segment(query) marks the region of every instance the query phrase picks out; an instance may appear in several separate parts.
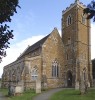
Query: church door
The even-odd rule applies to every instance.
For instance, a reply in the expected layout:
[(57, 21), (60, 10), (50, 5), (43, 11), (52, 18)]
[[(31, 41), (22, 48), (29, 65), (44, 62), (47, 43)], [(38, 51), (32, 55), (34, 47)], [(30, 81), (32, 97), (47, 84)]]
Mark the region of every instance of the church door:
[(71, 71), (68, 71), (67, 74), (67, 87), (72, 87), (72, 75)]

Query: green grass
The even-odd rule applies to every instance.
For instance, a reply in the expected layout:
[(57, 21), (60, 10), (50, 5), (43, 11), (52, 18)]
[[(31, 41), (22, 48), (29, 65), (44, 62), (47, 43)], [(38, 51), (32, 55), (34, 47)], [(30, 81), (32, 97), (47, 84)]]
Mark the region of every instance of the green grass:
[[(87, 94), (83, 95), (80, 95), (80, 92), (78, 90), (70, 89), (63, 89), (62, 91), (58, 92), (51, 96), (52, 97), (48, 100), (95, 100), (95, 89), (89, 89)], [(35, 92), (31, 90), (30, 90), (25, 92), (20, 96), (14, 96), (8, 97), (8, 100), (34, 100), (32, 98), (38, 94), (35, 94)], [(8, 90), (6, 89), (0, 89), (0, 93), (1, 91), (6, 97), (8, 94)]]
[(8, 94), (8, 90), (6, 89), (1, 89), (0, 87), (0, 92), (5, 96), (9, 95)]
[(25, 92), (20, 96), (12, 96), (8, 97), (8, 93), (7, 89), (0, 89), (0, 93), (1, 91), (6, 97), (7, 95), (7, 99), (10, 100), (32, 100), (32, 98), (36, 95), (37, 95), (34, 91), (30, 90), (29, 90)]
[(70, 89), (65, 89), (57, 93), (55, 93), (55, 94), (51, 96), (50, 100), (95, 100), (95, 89), (92, 89), (88, 90), (88, 93), (83, 95), (80, 95), (80, 92), (78, 90)]

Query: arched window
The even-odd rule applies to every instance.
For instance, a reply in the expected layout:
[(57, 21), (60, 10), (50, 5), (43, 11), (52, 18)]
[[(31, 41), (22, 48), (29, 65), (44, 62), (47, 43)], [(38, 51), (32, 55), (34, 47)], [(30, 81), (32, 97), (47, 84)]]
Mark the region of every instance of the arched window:
[(57, 62), (55, 60), (52, 64), (52, 77), (58, 77), (59, 75), (59, 67)]
[(38, 72), (37, 67), (34, 67), (31, 72), (31, 76), (32, 80), (37, 80), (38, 74)]
[(67, 25), (68, 27), (71, 23), (72, 25), (72, 18), (70, 14), (67, 18)]

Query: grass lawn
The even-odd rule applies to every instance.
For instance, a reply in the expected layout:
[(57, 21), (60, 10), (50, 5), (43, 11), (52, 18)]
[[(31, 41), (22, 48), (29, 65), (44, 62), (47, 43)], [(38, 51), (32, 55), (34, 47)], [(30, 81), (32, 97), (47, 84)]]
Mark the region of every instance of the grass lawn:
[(0, 92), (5, 96), (9, 95), (8, 94), (8, 90), (6, 89), (1, 89), (0, 87)]
[[(8, 100), (32, 100), (32, 98), (36, 95), (38, 94), (35, 94), (35, 92), (31, 90), (25, 92), (20, 96), (14, 96), (8, 97)], [(7, 89), (0, 89), (0, 93), (1, 91), (6, 97), (8, 94), (8, 93)]]
[(56, 93), (55, 94), (51, 96), (50, 100), (95, 100), (95, 89), (89, 89), (87, 94), (83, 95), (80, 95), (80, 92), (78, 90), (70, 89), (65, 89), (61, 91)]

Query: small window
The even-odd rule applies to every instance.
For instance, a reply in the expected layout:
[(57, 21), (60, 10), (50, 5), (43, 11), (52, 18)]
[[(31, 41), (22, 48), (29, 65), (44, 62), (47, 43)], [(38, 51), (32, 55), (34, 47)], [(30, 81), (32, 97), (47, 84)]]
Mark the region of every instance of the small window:
[(38, 71), (37, 68), (34, 67), (32, 71), (31, 70), (31, 74), (32, 80), (37, 80), (38, 75)]
[(71, 23), (72, 25), (72, 18), (70, 14), (67, 18), (67, 25), (68, 27)]
[(83, 13), (82, 15), (82, 23), (85, 24), (86, 24), (86, 17)]
[(68, 58), (68, 53), (66, 56), (66, 60), (68, 60), (69, 56)]
[(72, 43), (71, 42), (71, 38), (69, 36), (68, 40), (68, 44)]

